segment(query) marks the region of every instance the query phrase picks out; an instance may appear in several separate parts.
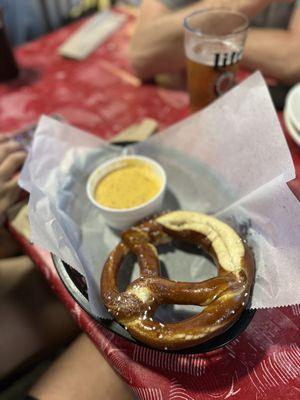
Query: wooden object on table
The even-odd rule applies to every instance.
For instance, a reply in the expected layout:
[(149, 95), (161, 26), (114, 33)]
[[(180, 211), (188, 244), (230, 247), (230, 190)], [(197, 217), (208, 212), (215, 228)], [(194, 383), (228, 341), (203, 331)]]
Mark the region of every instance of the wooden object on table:
[(148, 138), (157, 130), (158, 124), (156, 120), (149, 118), (145, 118), (142, 122), (135, 124), (131, 125), (122, 131), (117, 135), (110, 140), (111, 143), (134, 142), (146, 140)]

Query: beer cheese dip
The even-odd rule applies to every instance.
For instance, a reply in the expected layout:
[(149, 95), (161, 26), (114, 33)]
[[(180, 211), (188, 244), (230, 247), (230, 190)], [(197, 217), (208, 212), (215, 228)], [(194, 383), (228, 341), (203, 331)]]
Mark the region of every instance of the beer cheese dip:
[(162, 187), (162, 181), (161, 179), (151, 166), (140, 160), (134, 159), (132, 160), (127, 160), (126, 164), (110, 172), (101, 179), (96, 186), (94, 194), (95, 201), (102, 206), (114, 209), (127, 209), (137, 207), (148, 202), (158, 194)]

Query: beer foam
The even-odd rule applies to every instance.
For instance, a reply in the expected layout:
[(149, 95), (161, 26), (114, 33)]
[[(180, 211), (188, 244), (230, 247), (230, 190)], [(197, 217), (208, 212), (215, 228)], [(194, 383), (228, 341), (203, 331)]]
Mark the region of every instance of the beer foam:
[(242, 47), (227, 41), (221, 41), (217, 39), (211, 39), (201, 43), (192, 43), (192, 40), (186, 47), (186, 53), (188, 58), (195, 62), (203, 65), (215, 67), (216, 66), (222, 67), (223, 66), (228, 66), (237, 63), (241, 59), (243, 50)]

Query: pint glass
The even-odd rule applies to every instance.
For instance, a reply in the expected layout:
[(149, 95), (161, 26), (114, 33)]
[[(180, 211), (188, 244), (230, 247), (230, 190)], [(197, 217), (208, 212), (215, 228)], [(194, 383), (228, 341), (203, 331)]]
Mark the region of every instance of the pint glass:
[(185, 35), (185, 52), (187, 60), (187, 77), (188, 89), (190, 97), (190, 111), (194, 112), (204, 107), (221, 95), (234, 86), (236, 73), (243, 53), (249, 22), (247, 17), (241, 13), (223, 9), (208, 9), (206, 10), (198, 11), (186, 17), (184, 21)]

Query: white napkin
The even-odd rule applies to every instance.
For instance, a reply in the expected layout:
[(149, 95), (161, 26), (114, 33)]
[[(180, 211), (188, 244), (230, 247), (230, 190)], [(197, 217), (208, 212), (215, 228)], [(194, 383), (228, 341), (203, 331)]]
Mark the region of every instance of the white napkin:
[[(41, 118), (27, 162), (23, 169), (20, 182), (23, 187), (30, 192), (29, 211), (33, 242), (51, 251), (85, 275), (88, 283), (89, 297), (93, 312), (103, 317), (109, 317), (100, 301), (99, 282), (103, 263), (119, 239), (115, 232), (106, 226), (102, 218), (86, 196), (85, 187), (88, 176), (93, 169), (103, 161), (125, 152), (149, 156), (161, 163), (167, 172), (168, 182), (168, 191), (165, 202), (165, 209), (184, 209), (216, 214), (245, 235), (254, 252), (256, 263), (256, 278), (252, 300), (252, 308), (274, 307), (300, 303), (300, 292), (297, 285), (300, 280), (299, 262), (300, 258), (300, 204), (291, 192), (286, 183), (295, 177), (293, 162), (263, 78), (260, 74), (256, 73), (204, 110), (184, 120), (146, 141), (125, 149), (109, 145), (100, 139), (82, 132), (75, 128), (46, 117)], [(159, 256), (171, 279), (196, 281), (215, 275), (215, 270), (206, 258), (186, 252), (183, 248)]]

